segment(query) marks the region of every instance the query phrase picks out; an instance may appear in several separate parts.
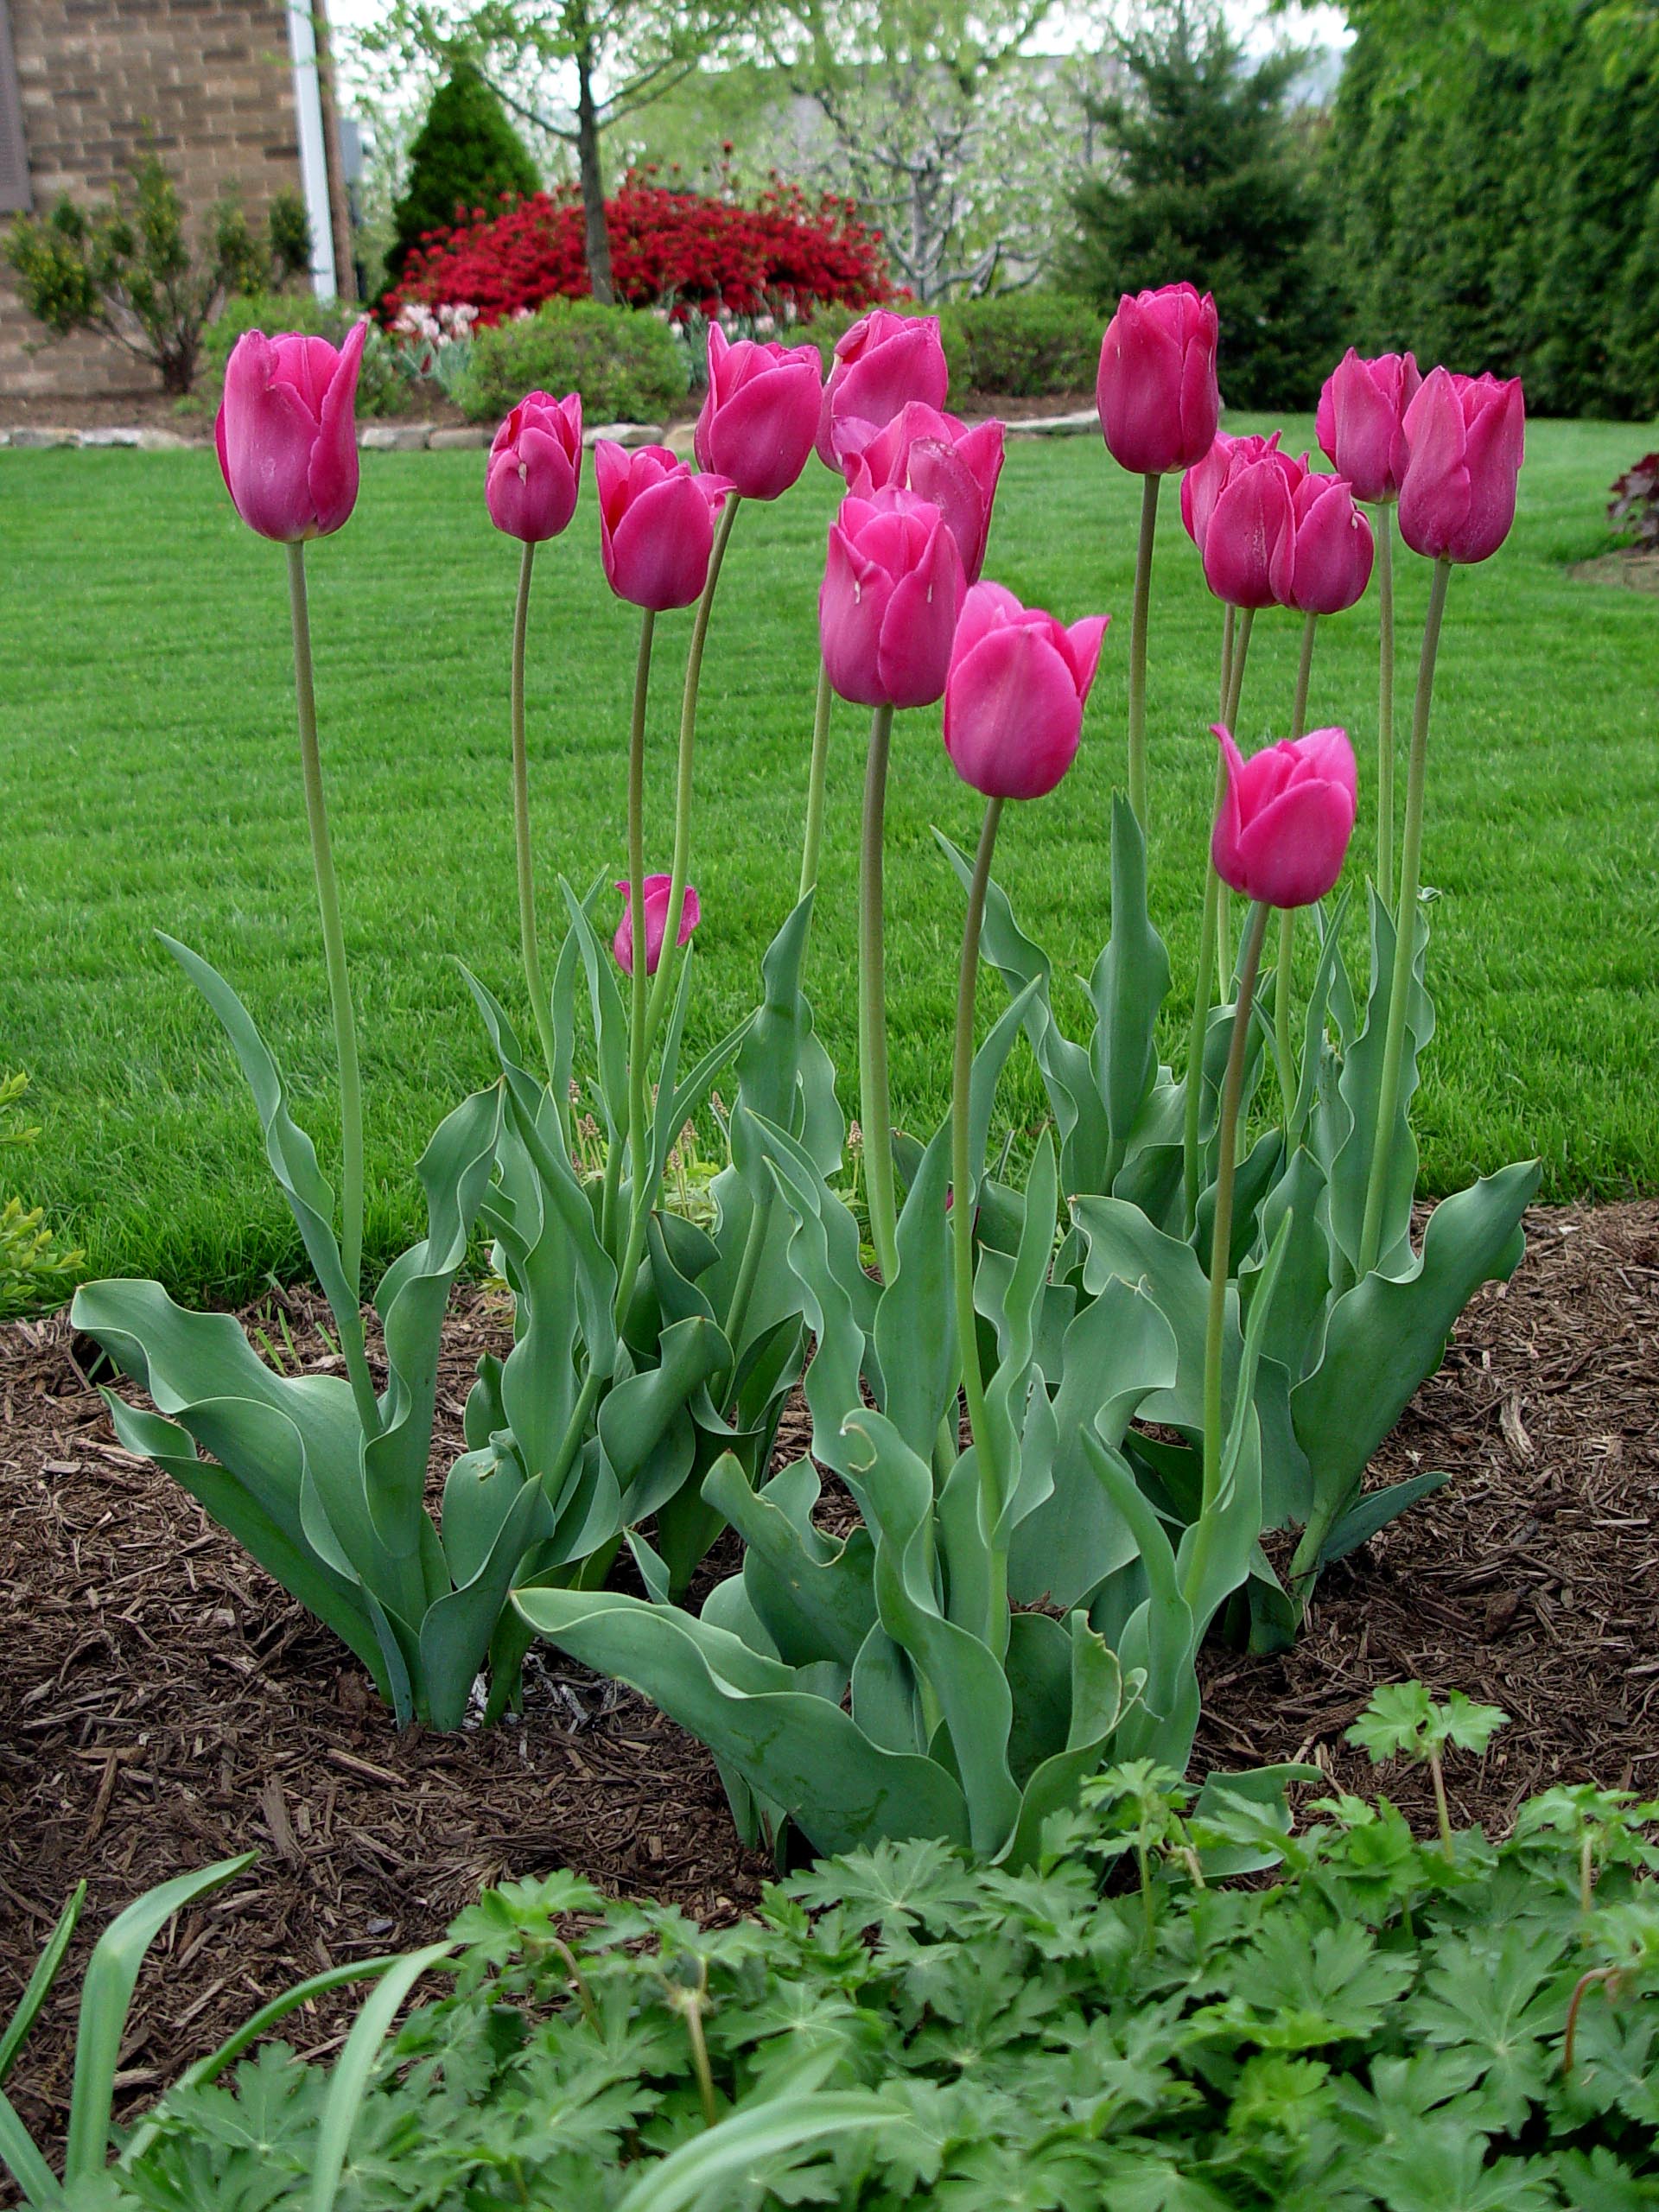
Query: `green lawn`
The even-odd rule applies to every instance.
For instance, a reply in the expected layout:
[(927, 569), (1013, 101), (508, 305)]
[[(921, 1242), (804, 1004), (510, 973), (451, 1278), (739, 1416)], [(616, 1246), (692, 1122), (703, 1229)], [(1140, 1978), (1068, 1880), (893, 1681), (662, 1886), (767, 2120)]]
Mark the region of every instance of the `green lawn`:
[[(0, 454), (0, 674), (7, 711), (0, 754), (0, 1064), (29, 1067), (42, 1141), (22, 1162), (24, 1197), (44, 1202), (100, 1273), (156, 1273), (183, 1296), (236, 1294), (298, 1260), (238, 1073), (212, 1018), (151, 935), (166, 928), (223, 967), (262, 1023), (327, 1163), (334, 1153), (328, 1027), (296, 757), (282, 556), (235, 521), (210, 454), (54, 453)], [(1659, 601), (1569, 580), (1563, 565), (1603, 548), (1605, 486), (1652, 438), (1614, 425), (1535, 425), (1516, 532), (1495, 562), (1453, 578), (1433, 745), (1426, 877), (1440, 893), (1431, 969), (1441, 1021), (1420, 1116), (1427, 1183), (1443, 1190), (1525, 1152), (1542, 1154), (1552, 1196), (1659, 1190)], [(478, 454), (367, 457), (354, 521), (310, 557), (321, 719), (370, 1096), (371, 1243), (383, 1256), (416, 1229), (413, 1161), (436, 1118), (491, 1067), (454, 955), (519, 1001), (506, 759), (506, 659), (516, 554), (486, 520)], [(704, 690), (695, 872), (704, 905), (696, 1032), (706, 1039), (750, 1004), (758, 957), (794, 894), (815, 664), (815, 589), (832, 483), (817, 468), (785, 502), (742, 514), (714, 619)], [(1087, 970), (1107, 926), (1105, 821), (1122, 762), (1123, 690), (1137, 488), (1085, 439), (1011, 448), (992, 543), (991, 573), (1070, 619), (1105, 607), (1116, 615), (1077, 770), (1055, 799), (1011, 815), (998, 864), (1023, 919), (1067, 971)], [(621, 873), (624, 737), (636, 620), (603, 586), (590, 492), (570, 537), (543, 553), (531, 645), (531, 773), (546, 915), (555, 874)], [(900, 717), (890, 808), (890, 985), (895, 1096), (917, 1126), (944, 1107), (959, 894), (931, 844), (931, 823), (969, 839), (976, 807), (942, 755), (936, 711)], [(1157, 556), (1151, 677), (1154, 908), (1185, 990), (1195, 946), (1219, 626), (1168, 488)], [(815, 990), (823, 1030), (854, 1096), (854, 861), (862, 716), (839, 709)], [(1363, 785), (1356, 866), (1369, 849), (1376, 694), (1374, 602), (1324, 626), (1311, 706), (1354, 732)], [(690, 617), (663, 619), (652, 732), (651, 857), (665, 867), (678, 667)], [(1299, 623), (1262, 617), (1241, 718), (1248, 741), (1286, 728)], [(1400, 588), (1403, 721), (1424, 594), (1423, 565), (1405, 556)], [(1010, 1110), (1036, 1109), (1029, 1066), (1009, 1082)]]

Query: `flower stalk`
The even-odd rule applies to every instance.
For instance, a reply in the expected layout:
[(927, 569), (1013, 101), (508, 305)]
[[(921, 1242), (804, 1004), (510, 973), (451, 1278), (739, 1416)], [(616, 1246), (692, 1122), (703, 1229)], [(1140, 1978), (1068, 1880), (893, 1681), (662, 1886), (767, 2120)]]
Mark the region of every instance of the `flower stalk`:
[[(1296, 909), (1287, 907), (1281, 912), (1278, 956), (1274, 983), (1274, 1033), (1282, 1095), (1287, 1145), (1290, 1142), (1297, 1090), (1292, 1039), (1291, 991)], [(1311, 613), (1305, 617), (1293, 708), (1291, 739), (1299, 741), (1306, 733), (1307, 700), (1318, 617)]]
[(1128, 721), (1128, 786), (1130, 803), (1144, 835), (1148, 827), (1148, 800), (1146, 749), (1147, 638), (1151, 575), (1161, 475), (1147, 474), (1142, 479), (1142, 496), (1133, 599), (1129, 652)]
[[(1204, 902), (1194, 991), (1193, 1014), (1189, 1033), (1186, 1081), (1184, 1097), (1183, 1173), (1186, 1233), (1190, 1236), (1196, 1225), (1200, 1174), (1199, 1146), (1205, 1039), (1212, 1003), (1211, 977), (1218, 963), (1220, 923), (1224, 888), (1206, 850)], [(1235, 632), (1233, 607), (1228, 607), (1224, 637), (1220, 704), (1222, 722), (1230, 730), (1236, 721), (1255, 612), (1246, 608)], [(1218, 759), (1210, 816), (1213, 823), (1226, 789), (1224, 766)], [(1227, 976), (1217, 971), (1218, 987), (1224, 993)]]
[(512, 634), (511, 683), (512, 767), (518, 912), (523, 964), (535, 1026), (562, 1130), (568, 1130), (568, 1102), (559, 1096), (555, 1078), (556, 1052), (549, 996), (541, 971), (536, 911), (525, 725), (525, 656), (528, 614), (536, 545), (528, 540), (523, 543)]
[(862, 808), (859, 909), (859, 989), (861, 1111), (871, 1236), (883, 1283), (891, 1283), (897, 1270), (897, 1217), (893, 1160), (885, 985), (883, 850), (886, 797), (893, 709), (882, 704), (873, 710)]
[(816, 888), (818, 880), (823, 825), (828, 760), (834, 695), (827, 664), (821, 657), (816, 697), (804, 836), (798, 901)]
[[(645, 1084), (646, 954), (647, 933), (644, 908), (643, 791), (645, 728), (655, 615), (649, 607), (642, 612), (631, 718), (627, 791), (627, 838), (632, 940), (627, 1129), (615, 1134), (608, 1147), (601, 1198), (601, 1234), (608, 1249), (616, 1250), (617, 1212), (625, 1135), (632, 1142), (636, 1183), (633, 1209), (643, 1237), (643, 1217), (640, 1213)], [(619, 1279), (619, 1313), (626, 1312)]]
[(1358, 1274), (1362, 1280), (1375, 1268), (1379, 1256), (1383, 1211), (1392, 1162), (1394, 1125), (1399, 1098), (1404, 1039), (1411, 983), (1421, 874), (1427, 742), (1436, 662), (1452, 563), (1444, 556), (1434, 562), (1419, 667), (1408, 769), (1401, 868), (1395, 916), (1395, 944), (1371, 1164), (1362, 1231)]
[(1387, 898), (1393, 874), (1393, 836), (1395, 802), (1394, 690), (1395, 669), (1395, 632), (1392, 564), (1393, 502), (1389, 500), (1378, 508), (1376, 536), (1379, 623), (1379, 710), (1376, 847), (1376, 881), (1379, 895)]
[[(988, 885), (1003, 800), (994, 796), (987, 799), (969, 889), (961, 958), (954, 1048), (952, 1103), (952, 1230), (955, 1304), (960, 1357), (970, 1434), (976, 1449), (982, 1526), (988, 1535), (995, 1529), (1000, 1511), (999, 1488), (992, 1455), (975, 1316), (973, 1234), (975, 1200), (970, 1160), (970, 1106), (979, 950)], [(986, 1640), (994, 1650), (1001, 1649), (1007, 1636), (1007, 1561), (993, 1544)]]

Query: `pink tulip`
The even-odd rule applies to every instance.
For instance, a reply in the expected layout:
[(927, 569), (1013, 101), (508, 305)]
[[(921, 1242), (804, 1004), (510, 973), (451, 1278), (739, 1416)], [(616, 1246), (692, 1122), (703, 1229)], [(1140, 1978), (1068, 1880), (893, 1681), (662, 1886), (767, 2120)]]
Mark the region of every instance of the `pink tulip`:
[(1295, 488), (1307, 474), (1306, 464), (1279, 451), (1270, 440), (1255, 454), (1234, 449), (1218, 490), (1211, 480), (1201, 481), (1192, 498), (1192, 526), (1199, 543), (1205, 578), (1213, 594), (1224, 602), (1243, 609), (1259, 609), (1280, 603), (1274, 577), (1284, 573), (1284, 547), (1294, 541)]
[(1400, 494), (1399, 516), (1402, 537), (1418, 554), (1465, 565), (1491, 557), (1508, 536), (1515, 517), (1518, 473), (1524, 457), (1524, 401), (1520, 379), (1502, 380), (1490, 374), (1472, 378), (1435, 367), (1405, 410), (1404, 425), (1408, 456)]
[(956, 539), (968, 582), (976, 582), (982, 567), (994, 499), (1004, 457), (1004, 425), (989, 420), (969, 428), (957, 417), (912, 401), (883, 429), (849, 419), (839, 427), (849, 491), (868, 500), (880, 489), (895, 486), (909, 490), (938, 507)]
[(639, 607), (659, 612), (691, 604), (703, 591), (712, 549), (714, 518), (732, 487), (725, 477), (696, 474), (665, 448), (649, 446), (629, 450), (612, 441), (598, 440), (594, 448), (594, 472), (599, 493), (601, 548), (604, 571), (613, 592)]
[(944, 707), (944, 743), (962, 779), (988, 798), (1028, 799), (1041, 797), (1057, 786), (1076, 756), (1084, 704), (1095, 676), (1108, 617), (1087, 618), (1067, 628), (1045, 611), (1025, 608), (1013, 593), (995, 582), (982, 582), (968, 591), (952, 645)]
[(237, 511), (250, 528), (277, 542), (292, 543), (334, 533), (349, 518), (359, 484), (353, 400), (368, 324), (359, 321), (338, 350), (321, 337), (289, 334), (270, 339), (254, 330), (238, 340), (227, 364), (214, 435), (220, 467)]
[(545, 542), (561, 534), (570, 522), (577, 501), (582, 455), (582, 402), (578, 393), (556, 401), (543, 391), (532, 391), (516, 405), (500, 426), (492, 444), (486, 472), (486, 499), (491, 518), (499, 530), (528, 544)]
[(777, 499), (796, 482), (814, 448), (822, 400), (823, 372), (816, 346), (786, 348), (778, 342), (729, 341), (717, 321), (708, 332), (708, 391), (695, 429), (695, 449), (700, 468), (725, 475), (742, 498), (766, 500)]
[[(646, 874), (643, 884), (647, 974), (656, 974), (660, 963), (668, 917), (672, 879), (667, 873)], [(632, 886), (627, 879), (618, 880), (614, 887), (623, 893), (623, 912), (613, 941), (613, 956), (624, 974), (632, 975)], [(701, 920), (700, 901), (695, 887), (686, 884), (677, 944), (683, 948)]]
[(1328, 615), (1356, 605), (1370, 582), (1375, 548), (1370, 524), (1356, 508), (1351, 487), (1344, 479), (1306, 470), (1293, 486), (1291, 529), (1279, 538), (1270, 561), (1270, 576), (1275, 601), (1308, 615)]
[(847, 419), (881, 429), (912, 400), (942, 409), (948, 393), (949, 374), (938, 317), (914, 317), (877, 308), (852, 326), (837, 342), (822, 399), (816, 448), (825, 466), (838, 471), (843, 467), (837, 431)]
[(1213, 297), (1185, 282), (1122, 297), (1102, 340), (1096, 396), (1103, 434), (1111, 455), (1128, 472), (1157, 476), (1191, 467), (1203, 458), (1216, 437), (1221, 406), (1217, 378), (1218, 321)]
[(1283, 909), (1311, 905), (1332, 890), (1340, 874), (1353, 827), (1357, 804), (1357, 774), (1353, 752), (1343, 728), (1318, 728), (1302, 738), (1269, 746), (1244, 760), (1226, 728), (1215, 725), (1224, 762), (1225, 791), (1212, 834), (1211, 857), (1221, 880), (1246, 898)]
[(1411, 353), (1363, 359), (1351, 346), (1321, 389), (1316, 419), (1318, 442), (1338, 473), (1351, 483), (1356, 499), (1382, 504), (1397, 499), (1408, 461), (1403, 415), (1423, 380)]
[(819, 600), (821, 641), (830, 683), (842, 697), (870, 706), (914, 707), (931, 703), (944, 692), (954, 635), (966, 588), (957, 542), (938, 507), (903, 489), (887, 488), (866, 498), (847, 496), (829, 531), (827, 563)]
[[(1183, 474), (1179, 499), (1182, 524), (1202, 556), (1209, 524), (1217, 500), (1233, 472), (1270, 454), (1278, 454), (1281, 432), (1276, 430), (1267, 437), (1256, 433), (1238, 437), (1219, 430), (1206, 454)], [(1287, 456), (1282, 456), (1284, 467), (1294, 476), (1295, 465)]]

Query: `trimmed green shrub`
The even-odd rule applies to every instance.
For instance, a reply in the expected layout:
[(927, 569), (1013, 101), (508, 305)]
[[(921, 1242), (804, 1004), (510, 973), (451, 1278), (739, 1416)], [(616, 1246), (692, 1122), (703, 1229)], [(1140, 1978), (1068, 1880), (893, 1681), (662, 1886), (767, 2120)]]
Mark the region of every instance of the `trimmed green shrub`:
[[(249, 294), (231, 299), (203, 337), (199, 397), (205, 408), (216, 413), (222, 394), (225, 370), (236, 341), (248, 331), (258, 329), (269, 335), (294, 333), (321, 336), (338, 347), (365, 310), (359, 305), (319, 299), (309, 291), (288, 294)], [(372, 324), (359, 374), (356, 411), (359, 418), (392, 416), (410, 412), (419, 403), (420, 392), (378, 327)]]
[[(970, 353), (958, 310), (950, 304), (924, 306), (906, 299), (893, 299), (881, 303), (887, 311), (909, 315), (937, 315), (950, 377), (950, 391), (953, 399), (959, 398), (973, 384)], [(827, 374), (836, 344), (847, 330), (871, 310), (861, 308), (841, 307), (823, 308), (797, 331), (785, 335), (794, 342), (810, 342), (817, 346)]]
[[(15, 1194), (0, 1204), (0, 1319), (58, 1305), (76, 1287), (85, 1255), (81, 1249), (65, 1249), (54, 1229), (46, 1224), (41, 1207), (26, 1208)], [(41, 1134), (38, 1126), (18, 1122), (6, 1127), (7, 1118), (16, 1114), (30, 1082), (26, 1071), (0, 1076), (0, 1149), (29, 1147)]]
[(966, 340), (972, 385), (979, 391), (1020, 398), (1093, 390), (1105, 319), (1100, 309), (1084, 298), (1052, 291), (1031, 289), (964, 302), (954, 311)]
[(664, 321), (652, 313), (582, 299), (555, 298), (531, 315), (480, 331), (456, 397), (471, 421), (499, 419), (531, 389), (580, 393), (588, 421), (661, 422), (687, 391), (687, 362)]
[[(973, 1867), (939, 1843), (883, 1844), (768, 1890), (756, 1919), (703, 1930), (675, 1909), (607, 1899), (568, 1873), (506, 1885), (459, 1916), (444, 1947), (364, 1967), (386, 1975), (333, 2067), (272, 2044), (213, 2083), (240, 2044), (203, 2063), (137, 2129), (95, 2199), (102, 2212), (177, 2212), (183, 2206), (397, 2208), (557, 2206), (563, 2212), (806, 2205), (882, 2212), (924, 2202), (953, 2212), (1046, 2212), (1103, 2204), (1145, 2212), (1637, 2212), (1659, 2183), (1654, 2053), (1659, 2037), (1659, 1910), (1643, 1826), (1659, 1808), (1586, 1786), (1554, 1789), (1522, 1807), (1503, 1845), (1469, 1830), (1446, 1848), (1417, 1840), (1393, 1806), (1342, 1795), (1313, 1808), (1321, 1824), (1288, 1839), (1242, 1798), (1202, 1822), (1174, 1779), (1142, 1764), (1101, 1777), (1090, 1816), (1057, 1826), (1040, 1873)], [(1239, 1889), (1217, 1878), (1262, 1858), (1263, 1838), (1287, 1872), (1273, 1887)], [(382, 2045), (397, 2005), (420, 1974), (452, 1980)]]
[(393, 207), (394, 239), (384, 259), (389, 284), (397, 283), (409, 254), (428, 232), (450, 228), (459, 209), (497, 212), (503, 196), (523, 197), (539, 190), (541, 181), (531, 154), (511, 124), (497, 96), (472, 61), (460, 57), (434, 95), (424, 122), (411, 146), (408, 187)]

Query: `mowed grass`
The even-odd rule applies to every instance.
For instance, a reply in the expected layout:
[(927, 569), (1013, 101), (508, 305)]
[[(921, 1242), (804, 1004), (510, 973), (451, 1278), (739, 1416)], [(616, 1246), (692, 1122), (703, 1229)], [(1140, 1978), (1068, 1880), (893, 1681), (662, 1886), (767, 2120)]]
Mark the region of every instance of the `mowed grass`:
[[(283, 557), (234, 518), (210, 454), (54, 453), (0, 455), (0, 1065), (29, 1068), (41, 1144), (7, 1165), (101, 1273), (154, 1274), (188, 1298), (232, 1298), (302, 1263), (234, 1062), (216, 1024), (153, 934), (165, 929), (221, 966), (260, 1022), (327, 1166), (337, 1156), (331, 1045), (296, 760)], [(1535, 424), (1516, 534), (1497, 560), (1453, 577), (1433, 739), (1426, 877), (1438, 893), (1431, 965), (1440, 1019), (1418, 1116), (1427, 1187), (1440, 1192), (1518, 1155), (1541, 1154), (1552, 1197), (1659, 1190), (1659, 601), (1568, 578), (1565, 565), (1603, 548), (1605, 485), (1651, 438), (1618, 425)], [(383, 1260), (422, 1228), (413, 1163), (439, 1117), (493, 1070), (457, 959), (520, 1007), (507, 768), (506, 655), (517, 552), (486, 522), (479, 454), (366, 456), (355, 518), (309, 556), (322, 740), (367, 1082), (372, 1254)], [(833, 485), (816, 466), (795, 494), (741, 516), (714, 618), (703, 690), (694, 873), (703, 902), (694, 1040), (708, 1040), (753, 1004), (760, 957), (795, 894), (814, 677), (816, 588)], [(997, 874), (1066, 978), (1088, 971), (1109, 924), (1109, 798), (1122, 775), (1125, 664), (1138, 492), (1091, 438), (1011, 445), (992, 542), (990, 573), (1069, 620), (1104, 608), (1115, 615), (1077, 769), (1056, 797), (1006, 819)], [(556, 880), (622, 873), (625, 731), (637, 621), (603, 584), (590, 488), (571, 533), (539, 558), (529, 674), (533, 798), (544, 921), (556, 920)], [(944, 1109), (961, 899), (931, 830), (971, 841), (978, 807), (943, 756), (937, 709), (899, 717), (889, 810), (889, 982), (894, 1090), (901, 1119), (924, 1128)], [(1220, 629), (1168, 486), (1158, 541), (1151, 666), (1152, 899), (1176, 970), (1166, 1044), (1177, 1050), (1196, 943)], [(855, 878), (864, 716), (838, 708), (811, 995), (855, 1112)], [(1321, 626), (1311, 715), (1351, 727), (1363, 772), (1355, 872), (1371, 851), (1376, 704), (1376, 601)], [(690, 615), (662, 619), (651, 736), (649, 859), (667, 866), (679, 677)], [(1300, 623), (1260, 617), (1240, 721), (1248, 743), (1287, 730)], [(1398, 561), (1402, 741), (1427, 582), (1422, 563)], [(1033, 1118), (1041, 1092), (1022, 1053), (1003, 1093), (1010, 1117)]]

